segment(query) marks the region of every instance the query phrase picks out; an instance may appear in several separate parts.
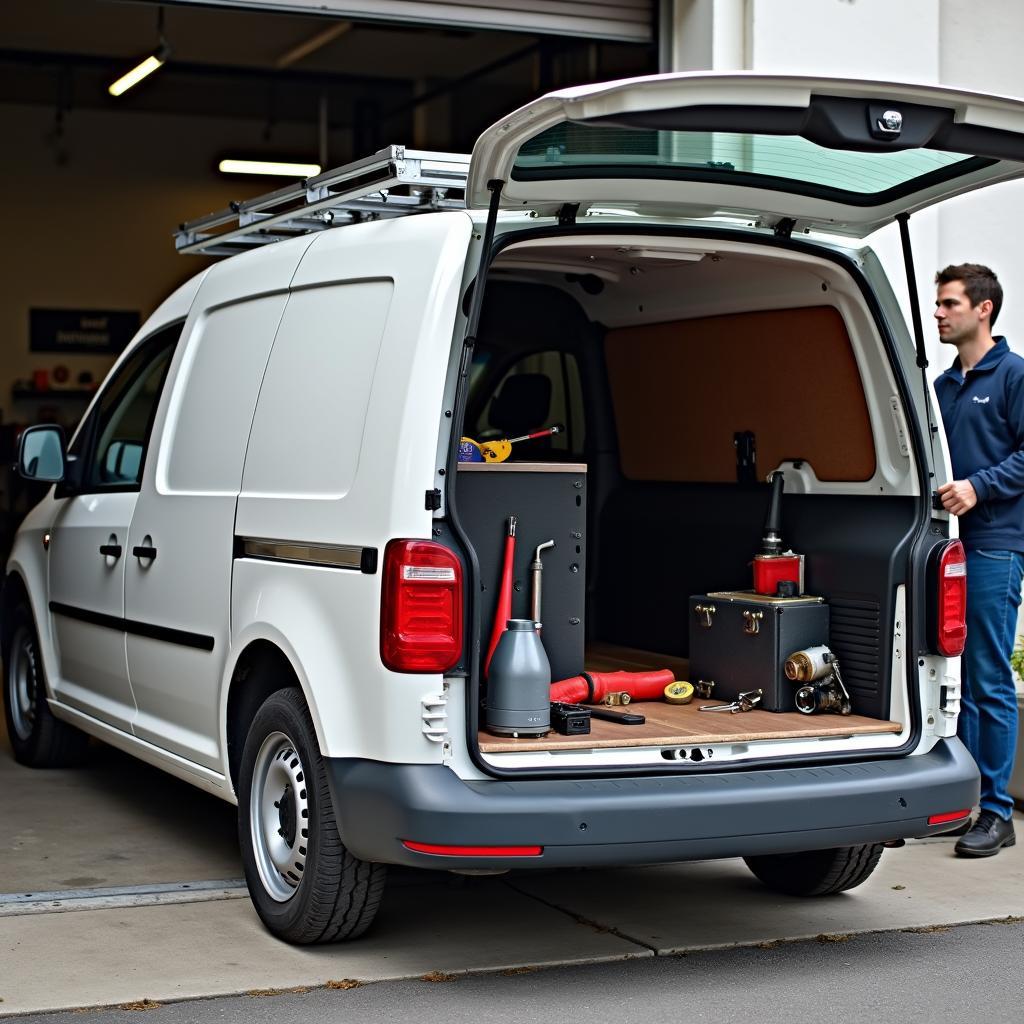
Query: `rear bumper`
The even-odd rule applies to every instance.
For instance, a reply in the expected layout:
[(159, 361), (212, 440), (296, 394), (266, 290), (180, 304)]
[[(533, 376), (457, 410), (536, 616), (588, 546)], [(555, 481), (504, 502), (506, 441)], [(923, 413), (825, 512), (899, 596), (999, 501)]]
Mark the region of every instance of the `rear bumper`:
[[(440, 765), (396, 765), (357, 759), (326, 760), (339, 829), (349, 850), (361, 859), (421, 867), (489, 869), (650, 863), (802, 851), (932, 835), (952, 826), (928, 826), (928, 816), (974, 807), (979, 797), (979, 775), (973, 760), (957, 738), (941, 741), (925, 755), (830, 766), (639, 778), (520, 781), (465, 781)], [(541, 854), (527, 857), (455, 856), (413, 852), (402, 841), (443, 846), (541, 846)]]

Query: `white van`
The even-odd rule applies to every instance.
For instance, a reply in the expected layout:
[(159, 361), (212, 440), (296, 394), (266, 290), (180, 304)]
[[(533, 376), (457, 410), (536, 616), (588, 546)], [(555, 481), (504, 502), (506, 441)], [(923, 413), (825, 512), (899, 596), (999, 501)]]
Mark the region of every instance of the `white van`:
[[(961, 824), (978, 798), (977, 769), (956, 736), (965, 593), (963, 548), (933, 493), (951, 474), (926, 376), (923, 337), (913, 339), (875, 256), (857, 240), (883, 225), (903, 216), (956, 193), (1024, 174), (1023, 103), (937, 88), (767, 75), (667, 75), (562, 91), (529, 104), (482, 134), (471, 159), (391, 151), (181, 228), (181, 250), (237, 254), (206, 269), (164, 301), (117, 362), (66, 449), (57, 427), (26, 430), (18, 465), (25, 476), (55, 484), (22, 525), (7, 567), (2, 629), (7, 723), (17, 760), (40, 767), (70, 763), (93, 735), (239, 805), (239, 837), (254, 905), (271, 932), (299, 944), (355, 938), (369, 926), (381, 898), (387, 863), (466, 872), (744, 857), (760, 880), (786, 893), (817, 896), (854, 887), (869, 876), (884, 848)], [(510, 516), (519, 520), (511, 579), (512, 617), (529, 615), (530, 561), (543, 559), (543, 642), (554, 679), (660, 668), (687, 680), (692, 633), (750, 587), (750, 563), (759, 550), (771, 472), (782, 471), (784, 545), (803, 555), (803, 592), (829, 607), (827, 646), (841, 664), (852, 714), (735, 708), (730, 715), (699, 711), (730, 702), (633, 702), (643, 726), (594, 719), (589, 734), (495, 735), (487, 730), (484, 672)], [(460, 439), (513, 438), (558, 423), (561, 433), (514, 444), (508, 462), (459, 462)], [(771, 629), (755, 612), (726, 646), (740, 656)], [(688, 598), (703, 594), (696, 625)]]

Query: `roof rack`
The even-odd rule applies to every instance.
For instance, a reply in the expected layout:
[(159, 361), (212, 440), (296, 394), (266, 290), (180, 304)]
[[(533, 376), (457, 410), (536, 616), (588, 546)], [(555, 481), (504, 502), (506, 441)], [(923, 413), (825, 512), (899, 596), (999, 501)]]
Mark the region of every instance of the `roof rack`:
[(249, 200), (232, 203), (228, 208), (181, 224), (175, 233), (175, 249), (180, 253), (200, 253), (208, 255), (229, 255), (310, 232), (369, 219), (387, 218), (438, 210), (465, 208), (465, 188), (470, 160), (469, 155), (411, 150), (392, 144), (365, 158)]

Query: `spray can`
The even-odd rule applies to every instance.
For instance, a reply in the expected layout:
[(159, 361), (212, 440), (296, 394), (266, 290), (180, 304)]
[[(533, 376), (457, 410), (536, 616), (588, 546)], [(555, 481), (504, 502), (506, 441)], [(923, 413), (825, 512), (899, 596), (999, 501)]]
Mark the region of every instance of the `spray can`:
[(530, 619), (510, 619), (493, 655), (487, 679), (487, 695), (485, 711), (485, 727), (492, 734), (506, 736), (540, 736), (550, 731), (550, 693), (551, 675), (550, 666), (539, 635), (540, 623)]

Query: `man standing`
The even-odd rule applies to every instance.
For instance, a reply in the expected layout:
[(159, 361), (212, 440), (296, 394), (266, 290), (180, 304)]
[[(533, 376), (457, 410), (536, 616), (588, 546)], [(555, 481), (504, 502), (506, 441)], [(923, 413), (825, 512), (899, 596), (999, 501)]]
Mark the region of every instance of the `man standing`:
[(1017, 701), (1009, 657), (1013, 649), (1024, 568), (1024, 359), (1010, 352), (1006, 340), (991, 333), (1002, 303), (1002, 289), (993, 271), (979, 264), (949, 265), (936, 275), (937, 295), (935, 315), (941, 342), (957, 346), (957, 359), (935, 382), (955, 478), (938, 489), (944, 509), (960, 519), (960, 533), (967, 555), (967, 642), (962, 663), (962, 698), (958, 732), (981, 772), (981, 811), (972, 828), (956, 844), (957, 855), (990, 857), (1016, 841), (1012, 822), (1013, 802), (1008, 792), (1017, 738)]

